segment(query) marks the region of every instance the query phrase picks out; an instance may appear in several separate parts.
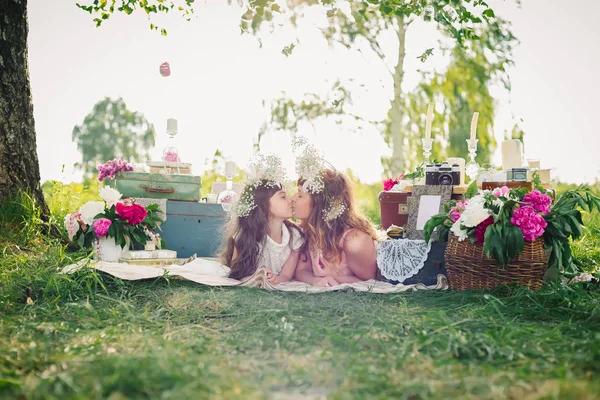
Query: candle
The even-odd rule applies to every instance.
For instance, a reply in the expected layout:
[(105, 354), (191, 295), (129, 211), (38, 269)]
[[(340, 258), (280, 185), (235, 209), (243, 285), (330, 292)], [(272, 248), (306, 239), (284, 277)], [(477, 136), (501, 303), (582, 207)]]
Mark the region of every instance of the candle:
[(520, 168), (523, 166), (522, 155), (522, 145), (521, 141), (517, 139), (511, 140), (506, 140), (501, 143), (502, 159), (502, 167), (505, 171), (512, 168)]
[(451, 166), (454, 164), (458, 164), (460, 168), (460, 185), (464, 185), (465, 183), (465, 166), (466, 162), (464, 158), (448, 158), (447, 161)]
[(431, 138), (431, 132), (433, 117), (434, 104), (433, 103), (429, 103), (426, 121), (426, 126), (425, 139), (429, 141)]
[(229, 177), (230, 176), (232, 177), (236, 175), (236, 163), (233, 161), (226, 161), (225, 164), (225, 176)]
[(173, 118), (169, 118), (168, 120), (167, 118), (167, 131), (170, 132), (177, 132), (178, 124), (177, 120)]
[(474, 112), (472, 119), (471, 125), (470, 140), (471, 144), (474, 145), (475, 139), (476, 141), (477, 123), (479, 114), (478, 112)]

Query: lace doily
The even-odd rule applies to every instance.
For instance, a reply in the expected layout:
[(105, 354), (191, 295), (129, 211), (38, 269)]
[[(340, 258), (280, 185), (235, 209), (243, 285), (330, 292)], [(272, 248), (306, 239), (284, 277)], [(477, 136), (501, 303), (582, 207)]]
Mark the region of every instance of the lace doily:
[(135, 198), (135, 202), (140, 205), (146, 207), (151, 204), (156, 204), (160, 207), (159, 208), (163, 213), (161, 216), (162, 219), (166, 221), (167, 217), (166, 209), (167, 199), (142, 198)]
[(421, 240), (400, 239), (398, 240), (390, 240), (382, 241), (377, 243), (377, 261), (378, 267), (385, 278), (401, 282), (417, 274), (424, 265), (431, 247), (431, 244)]

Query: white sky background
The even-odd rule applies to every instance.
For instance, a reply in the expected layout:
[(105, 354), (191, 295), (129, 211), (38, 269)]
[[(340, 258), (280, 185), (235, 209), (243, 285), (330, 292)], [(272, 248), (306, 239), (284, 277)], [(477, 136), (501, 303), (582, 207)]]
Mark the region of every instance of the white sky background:
[[(197, 17), (188, 23), (176, 13), (153, 20), (169, 30), (167, 38), (149, 29), (149, 22), (144, 14), (115, 15), (100, 28), (95, 28), (90, 15), (76, 8), (74, 0), (29, 0), (29, 61), (42, 182), (48, 179), (68, 181), (81, 179), (72, 166), (82, 158), (71, 138), (73, 127), (81, 123), (96, 102), (107, 96), (124, 99), (129, 109), (142, 112), (157, 130), (156, 146), (152, 153), (152, 160), (158, 160), (167, 144), (166, 119), (172, 117), (179, 119), (179, 134), (175, 140), (183, 161), (192, 163), (194, 174), (202, 174), (206, 162), (218, 148), (243, 166), (251, 155), (253, 141), (269, 112), (261, 105), (284, 91), (298, 99), (303, 93), (323, 92), (338, 78), (353, 78), (367, 87), (356, 103), (358, 113), (372, 119), (382, 119), (386, 116), (392, 91), (392, 78), (378, 59), (342, 49), (330, 49), (316, 28), (325, 17), (317, 13), (300, 32), (285, 27), (273, 35), (263, 35), (263, 48), (252, 35), (240, 35), (239, 22), (242, 11), (223, 0), (198, 1), (195, 7)], [(513, 32), (522, 42), (515, 52), (515, 67), (510, 71), (513, 87), (511, 95), (494, 89), (499, 105), (495, 126), (496, 139), (502, 140), (503, 132), (513, 126), (511, 113), (524, 122), (526, 158), (541, 158), (542, 168), (553, 168), (552, 175), (568, 182), (593, 182), (600, 173), (600, 133), (595, 120), (600, 110), (598, 74), (600, 70), (600, 23), (600, 0), (571, 0), (567, 8), (563, 0), (524, 0), (520, 10), (511, 1), (493, 0), (489, 2), (498, 14), (513, 23)], [(332, 123), (321, 123), (302, 131), (323, 150), (326, 158), (339, 169), (352, 168), (365, 183), (381, 180), (380, 156), (391, 154), (376, 129), (351, 134)], [(423, 64), (415, 58), (428, 47), (436, 47), (439, 36), (433, 25), (417, 22), (409, 28), (403, 90), (408, 91), (415, 87), (419, 79), (418, 69), (440, 68), (449, 61), (438, 55)], [(290, 154), (289, 134), (280, 132), (263, 137), (262, 150)], [(393, 56), (397, 44), (391, 35), (385, 37), (384, 48), (392, 56), (387, 62), (391, 68), (396, 62)], [(165, 60), (171, 64), (172, 75), (166, 79), (159, 75), (159, 66)], [(281, 54), (281, 49), (294, 41), (297, 36), (300, 42), (289, 58)], [(499, 150), (494, 161), (500, 165)]]

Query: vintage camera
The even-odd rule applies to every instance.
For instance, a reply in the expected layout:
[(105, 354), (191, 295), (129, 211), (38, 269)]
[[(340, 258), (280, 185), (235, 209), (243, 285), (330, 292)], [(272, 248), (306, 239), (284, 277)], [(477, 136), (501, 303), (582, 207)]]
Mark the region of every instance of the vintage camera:
[(460, 166), (456, 164), (451, 165), (445, 162), (441, 164), (430, 164), (426, 165), (425, 170), (425, 181), (426, 185), (460, 185)]
[(527, 181), (527, 168), (512, 168), (507, 170), (507, 181)]

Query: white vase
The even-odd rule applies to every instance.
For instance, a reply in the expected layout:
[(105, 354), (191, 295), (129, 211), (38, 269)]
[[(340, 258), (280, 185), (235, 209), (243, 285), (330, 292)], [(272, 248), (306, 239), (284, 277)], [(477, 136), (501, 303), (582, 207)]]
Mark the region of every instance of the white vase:
[(155, 247), (155, 243), (148, 241), (145, 245), (145, 250), (148, 251), (154, 251), (156, 246)]
[(117, 245), (114, 238), (110, 237), (103, 237), (98, 240), (95, 244), (95, 251), (94, 258), (101, 261), (112, 262), (118, 262), (121, 256), (123, 250), (120, 245)]

